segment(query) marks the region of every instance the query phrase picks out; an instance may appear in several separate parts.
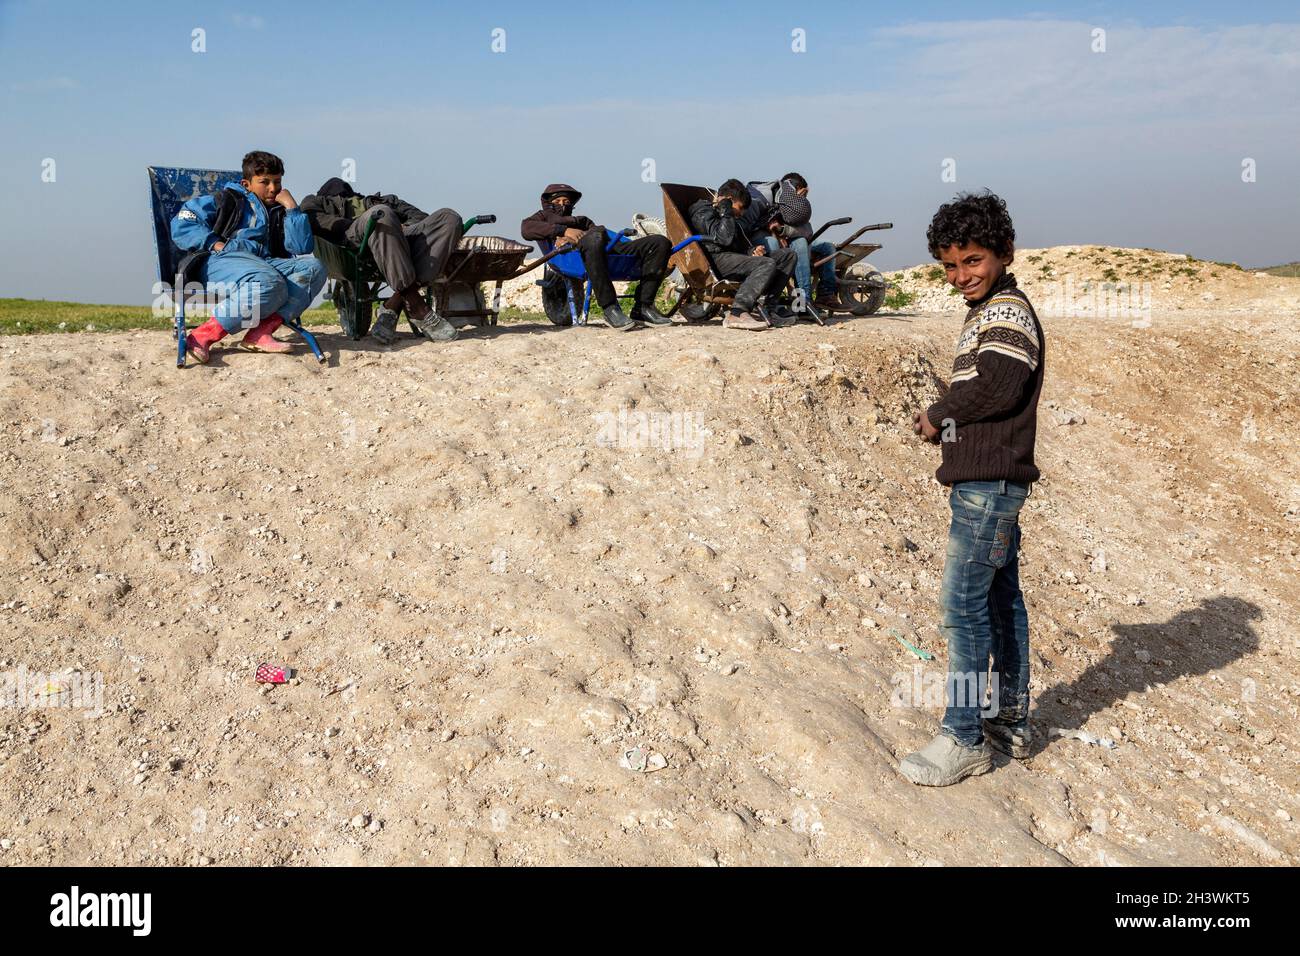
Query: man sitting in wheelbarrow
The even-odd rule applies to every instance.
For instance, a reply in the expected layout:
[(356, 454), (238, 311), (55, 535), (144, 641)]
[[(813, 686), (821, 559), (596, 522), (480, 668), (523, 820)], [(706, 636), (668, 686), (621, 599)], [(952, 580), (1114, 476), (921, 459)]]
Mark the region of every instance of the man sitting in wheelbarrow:
[(316, 194), (305, 197), (299, 206), (310, 217), (313, 233), (336, 243), (359, 247), (369, 222), (374, 222), (367, 246), (393, 294), (381, 304), (369, 333), (382, 344), (389, 345), (396, 341), (399, 312), (405, 309), (412, 324), (430, 341), (443, 342), (454, 339), (458, 330), (430, 306), (420, 292), (421, 286), (429, 286), (442, 274), (463, 233), (460, 213), (445, 207), (430, 215), (392, 194), (361, 196), (346, 182), (338, 177), (329, 179)]
[[(778, 181), (751, 181), (748, 185), (752, 203), (740, 220), (746, 228), (761, 235), (769, 251), (790, 247), (796, 254), (795, 276), (796, 285), (802, 294), (802, 302), (796, 305), (796, 311), (807, 311), (799, 307), (811, 301), (815, 308), (834, 311), (842, 308), (838, 295), (833, 242), (825, 241), (809, 244), (814, 231), (811, 225), (812, 207), (807, 197), (809, 187), (806, 179), (798, 172), (788, 172)], [(816, 298), (812, 286), (812, 261), (825, 260), (818, 268)]]
[[(796, 260), (795, 252), (788, 248), (769, 249), (760, 233), (746, 230), (743, 217), (753, 200), (745, 185), (733, 177), (722, 184), (713, 200), (699, 199), (689, 207), (690, 227), (703, 238), (702, 243), (721, 279), (741, 280), (730, 310), (724, 320), (724, 327), (745, 330), (763, 330), (771, 325), (782, 326), (794, 325), (795, 315), (775, 302), (776, 296), (788, 283), (794, 271)], [(771, 322), (752, 312), (765, 296), (772, 307)]]
[[(634, 328), (637, 321), (658, 325), (671, 325), (672, 319), (656, 310), (655, 301), (659, 286), (667, 274), (671, 243), (665, 236), (655, 235), (620, 240), (607, 252), (609, 241), (604, 227), (595, 225), (589, 217), (574, 214), (574, 207), (583, 194), (567, 184), (549, 184), (541, 195), (541, 209), (521, 222), (521, 234), (526, 241), (553, 243), (557, 247), (574, 244), (581, 254), (594, 297), (610, 327), (623, 332)], [(609, 274), (606, 254), (631, 255), (639, 259), (641, 273), (636, 292), (636, 303), (630, 316), (623, 312)]]

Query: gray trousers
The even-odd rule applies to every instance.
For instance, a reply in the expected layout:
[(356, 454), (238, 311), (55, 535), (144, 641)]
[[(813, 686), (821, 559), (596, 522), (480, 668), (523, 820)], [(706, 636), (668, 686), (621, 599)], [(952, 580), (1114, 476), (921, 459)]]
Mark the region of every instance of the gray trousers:
[(780, 248), (764, 256), (755, 256), (726, 251), (713, 254), (713, 261), (723, 279), (743, 279), (734, 298), (734, 308), (746, 311), (752, 309), (760, 297), (770, 293), (779, 292), (793, 274), (797, 256), (792, 248)]
[(403, 225), (396, 213), (387, 205), (375, 205), (354, 221), (346, 232), (352, 246), (359, 246), (368, 223), (373, 219), (374, 223), (367, 245), (388, 285), (396, 292), (401, 292), (416, 284), (427, 285), (436, 280), (443, 272), (462, 235), (462, 221), (458, 212), (448, 208), (439, 209), (418, 222)]

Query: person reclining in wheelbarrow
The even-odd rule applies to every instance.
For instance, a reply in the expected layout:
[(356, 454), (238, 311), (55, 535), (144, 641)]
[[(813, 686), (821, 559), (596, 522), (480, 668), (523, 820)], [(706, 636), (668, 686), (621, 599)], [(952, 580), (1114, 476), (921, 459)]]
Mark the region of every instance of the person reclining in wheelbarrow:
[(795, 323), (795, 316), (788, 308), (776, 305), (776, 295), (787, 285), (795, 267), (795, 252), (787, 247), (769, 250), (758, 231), (750, 235), (742, 220), (753, 200), (746, 186), (734, 177), (723, 183), (713, 200), (699, 199), (689, 207), (692, 231), (704, 237), (701, 243), (723, 279), (741, 280), (723, 324), (727, 329), (760, 330), (768, 328), (770, 323), (752, 312), (760, 298), (766, 298), (771, 308), (772, 324), (783, 326)]
[(360, 196), (345, 180), (335, 177), (324, 183), (317, 193), (304, 198), (300, 206), (310, 219), (313, 233), (337, 244), (359, 247), (369, 222), (375, 222), (366, 245), (393, 294), (381, 303), (370, 333), (380, 344), (390, 345), (396, 341), (399, 313), (404, 309), (413, 324), (429, 341), (446, 342), (456, 338), (457, 329), (429, 305), (419, 290), (432, 284), (443, 272), (462, 235), (462, 218), (455, 210), (443, 207), (430, 215), (393, 194)]
[(521, 221), (521, 234), (526, 241), (551, 242), (557, 247), (574, 244), (580, 253), (591, 285), (592, 295), (602, 310), (607, 324), (614, 329), (625, 331), (634, 328), (637, 321), (658, 325), (671, 325), (671, 319), (657, 310), (655, 300), (660, 285), (667, 274), (671, 243), (665, 236), (653, 235), (620, 240), (608, 254), (636, 256), (640, 261), (640, 277), (636, 293), (636, 303), (630, 316), (623, 312), (609, 274), (606, 249), (609, 243), (605, 227), (596, 225), (589, 217), (574, 214), (574, 207), (583, 194), (567, 184), (549, 184), (541, 195), (542, 209)]
[[(797, 172), (788, 172), (778, 181), (750, 181), (748, 188), (753, 201), (741, 220), (763, 234), (763, 240), (769, 251), (790, 247), (796, 254), (794, 278), (801, 295), (794, 308), (797, 314), (807, 312), (802, 306), (810, 301), (817, 308), (832, 311), (842, 308), (837, 293), (837, 281), (835, 273), (834, 244), (824, 240), (809, 245), (813, 232), (811, 224), (812, 208), (807, 196), (809, 187), (805, 178)], [(812, 261), (827, 259), (818, 269), (816, 298), (812, 286)]]

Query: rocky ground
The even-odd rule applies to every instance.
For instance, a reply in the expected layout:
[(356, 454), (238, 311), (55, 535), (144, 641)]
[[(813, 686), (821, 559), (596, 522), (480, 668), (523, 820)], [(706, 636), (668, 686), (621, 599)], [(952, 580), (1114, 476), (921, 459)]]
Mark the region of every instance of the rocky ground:
[[(648, 863), (701, 864), (1294, 864), (1299, 857), (1300, 454), (1297, 284), (1232, 275), (1247, 288), (1282, 285), (1256, 309), (1157, 308), (1149, 318), (1051, 318), (1038, 458), (1045, 474), (1025, 510), (1022, 572), (1031, 618), (1038, 753), (947, 790), (919, 790), (896, 775), (897, 760), (934, 734), (941, 710), (909, 696), (945, 663), (935, 613), (948, 513), (933, 450), (911, 436), (910, 413), (933, 396), (950, 363), (959, 315), (916, 312), (746, 335), (711, 324), (627, 333), (523, 323), (468, 334), (446, 348), (406, 338), (390, 350), (324, 336), (331, 363), (222, 350), (211, 366), (175, 370), (162, 332), (3, 339), (0, 349), (0, 673), (41, 673), (38, 699), (0, 709), (0, 862), (49, 864)], [(100, 674), (103, 709), (54, 705)], [(260, 661), (296, 667), (297, 681), (273, 688), (253, 682)], [(921, 661), (898, 638), (936, 657)]]

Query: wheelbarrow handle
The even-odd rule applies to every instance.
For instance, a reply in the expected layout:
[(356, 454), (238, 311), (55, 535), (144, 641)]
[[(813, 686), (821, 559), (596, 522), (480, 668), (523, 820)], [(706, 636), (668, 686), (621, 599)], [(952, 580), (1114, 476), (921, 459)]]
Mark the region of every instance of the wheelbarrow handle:
[(893, 223), (880, 223), (862, 227), (841, 243), (837, 244), (837, 248), (841, 248), (853, 242), (866, 231), (886, 229), (892, 228)]
[(632, 236), (636, 234), (636, 229), (632, 227), (625, 227), (617, 232), (613, 239), (608, 242), (605, 249), (605, 253), (610, 253), (618, 243), (624, 239)]
[(852, 217), (843, 217), (828, 221), (815, 231), (808, 241), (810, 245), (814, 242), (828, 229), (832, 227), (846, 224), (852, 221)]
[(517, 278), (524, 275), (549, 261), (553, 258), (566, 252), (576, 251), (576, 246), (571, 244), (556, 247), (541, 257), (527, 264), (510, 278)]

